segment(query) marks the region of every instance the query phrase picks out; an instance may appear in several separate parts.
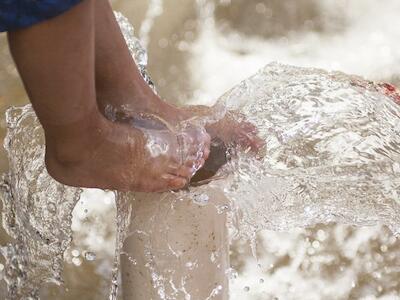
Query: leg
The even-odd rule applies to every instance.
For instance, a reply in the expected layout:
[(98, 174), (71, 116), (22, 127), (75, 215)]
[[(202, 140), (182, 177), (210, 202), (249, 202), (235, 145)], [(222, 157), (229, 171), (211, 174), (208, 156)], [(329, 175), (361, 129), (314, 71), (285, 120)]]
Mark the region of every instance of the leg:
[[(142, 191), (159, 191), (179, 188), (185, 185), (192, 172), (193, 156), (199, 149), (199, 143), (207, 144), (208, 137), (198, 132), (192, 134), (197, 136), (189, 146), (187, 160), (177, 163), (178, 150), (175, 133), (165, 132), (160, 141), (168, 151), (155, 155), (148, 150), (148, 141), (155, 141), (148, 132), (106, 120), (99, 111), (96, 100), (94, 66), (95, 62), (94, 41), (94, 14), (93, 10), (94, 0), (85, 0), (64, 14), (26, 29), (10, 32), (9, 37), (10, 49), (33, 106), (45, 131), (46, 145), (46, 165), (49, 172), (54, 178), (62, 183), (73, 186)], [(206, 159), (206, 154), (201, 160)]]
[[(181, 120), (189, 118), (193, 116), (204, 116), (212, 114), (212, 109), (204, 106), (192, 106), (185, 108), (178, 108), (164, 101), (157, 96), (153, 92), (145, 82), (140, 74), (136, 65), (130, 54), (127, 46), (114, 16), (114, 14), (108, 0), (97, 0), (95, 6), (95, 34), (96, 68), (96, 82), (97, 98), (100, 109), (104, 112), (105, 106), (110, 105), (118, 109), (123, 105), (131, 111), (137, 111), (148, 112), (160, 116), (165, 120), (173, 124)], [(246, 126), (246, 124), (239, 124), (229, 120), (229, 126), (226, 126), (231, 132), (221, 127), (228, 124), (221, 124), (207, 128), (209, 133), (225, 140), (229, 139), (233, 141), (240, 140), (245, 148), (250, 147), (254, 149), (260, 148), (260, 141), (254, 134), (253, 126)]]
[(150, 299), (164, 299), (160, 293), (164, 293), (166, 299), (186, 299), (185, 295), (190, 295), (192, 299), (228, 299), (228, 278), (225, 273), (229, 265), (229, 253), (225, 213), (219, 214), (216, 209), (216, 205), (223, 205), (227, 199), (221, 193), (209, 188), (209, 192), (212, 196), (207, 205), (199, 206), (189, 199), (178, 200), (175, 194), (170, 194), (160, 200), (160, 195), (135, 193), (133, 203), (133, 213), (129, 230), (129, 235), (125, 241), (121, 261), (122, 289), (123, 299), (145, 300)]
[(94, 27), (93, 4), (91, 0), (87, 0), (74, 7), (69, 11), (51, 20), (37, 24), (26, 29), (10, 32), (8, 36), (11, 52), (15, 61), (28, 94), (43, 126), (47, 129), (45, 133), (49, 133), (53, 127), (76, 122), (94, 114), (97, 110), (95, 98), (94, 78), (93, 74), (94, 64)]
[(117, 108), (123, 105), (128, 107), (133, 110), (152, 113), (160, 116), (169, 122), (171, 118), (176, 118), (180, 111), (175, 107), (162, 100), (156, 95), (152, 91), (143, 79), (131, 55), (123, 37), (108, 0), (97, 0), (95, 6), (95, 35), (96, 69), (96, 81), (97, 99), (101, 110), (104, 111), (106, 105), (111, 105)]

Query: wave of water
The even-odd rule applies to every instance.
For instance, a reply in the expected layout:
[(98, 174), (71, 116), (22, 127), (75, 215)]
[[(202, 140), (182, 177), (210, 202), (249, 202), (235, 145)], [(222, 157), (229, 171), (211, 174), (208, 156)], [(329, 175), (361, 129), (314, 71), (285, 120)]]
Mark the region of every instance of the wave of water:
[(396, 88), (388, 84), (374, 83), (355, 76), (309, 68), (302, 68), (272, 63), (225, 94), (221, 99), (229, 110), (238, 111), (259, 128), (260, 135), (266, 142), (266, 155), (261, 161), (242, 153), (233, 161), (236, 169), (225, 190), (226, 194), (240, 209), (244, 217), (239, 222), (246, 232), (262, 229), (283, 230), (299, 226), (307, 226), (318, 223), (337, 222), (356, 225), (369, 225), (378, 222), (389, 226), (395, 234), (400, 234), (399, 212), (400, 178), (400, 95)]
[[(256, 232), (262, 229), (282, 230), (290, 228), (334, 221), (357, 225), (370, 225), (378, 222), (389, 226), (396, 235), (400, 233), (399, 210), (400, 176), (400, 107), (397, 103), (400, 97), (396, 89), (388, 84), (378, 84), (340, 73), (331, 73), (316, 69), (301, 68), (277, 64), (271, 64), (226, 93), (219, 101), (228, 109), (239, 112), (259, 127), (261, 136), (266, 142), (266, 156), (260, 160), (242, 151), (218, 174), (227, 177), (202, 186), (191, 187), (189, 192), (169, 193), (157, 197), (189, 198), (203, 205), (219, 191), (225, 195), (230, 205), (218, 204), (217, 209), (223, 212), (230, 212), (230, 225), (235, 237), (243, 237), (252, 240)], [(5, 209), (4, 226), (15, 242), (1, 249), (6, 261), (6, 277), (10, 297), (38, 298), (38, 289), (43, 282), (62, 283), (61, 274), (63, 254), (71, 239), (71, 212), (79, 198), (80, 190), (62, 186), (49, 177), (44, 166), (44, 155), (43, 132), (30, 105), (22, 108), (11, 108), (7, 114), (8, 134), (5, 144), (10, 159), (10, 171), (2, 185), (2, 197)], [(117, 194), (117, 247), (111, 298), (115, 298), (117, 294), (120, 251), (127, 235), (132, 212), (131, 202), (135, 199), (134, 193)], [(179, 286), (172, 277), (162, 277), (150, 270), (154, 276), (153, 287), (157, 290), (168, 291), (168, 287)], [(130, 25), (118, 14), (119, 20), (131, 51), (136, 51), (138, 47)], [(149, 248), (148, 267), (155, 258)], [(163, 293), (161, 299), (174, 299), (173, 296)]]

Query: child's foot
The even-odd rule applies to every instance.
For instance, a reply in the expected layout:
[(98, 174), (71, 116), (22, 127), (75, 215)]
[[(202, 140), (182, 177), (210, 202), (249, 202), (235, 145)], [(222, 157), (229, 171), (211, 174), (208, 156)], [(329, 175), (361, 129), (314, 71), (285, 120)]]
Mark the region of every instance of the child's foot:
[[(140, 112), (153, 115), (159, 117), (172, 126), (175, 126), (189, 119), (197, 117), (204, 117), (211, 116), (213, 112), (211, 107), (203, 106), (189, 106), (180, 108), (170, 104), (163, 100), (153, 93), (149, 92), (145, 99), (135, 95), (132, 90), (131, 101), (121, 106), (114, 107), (111, 103), (105, 108), (105, 115), (109, 118), (114, 120), (130, 118)], [(253, 124), (238, 116), (231, 112), (228, 112), (225, 117), (216, 123), (207, 125), (206, 128), (212, 139), (217, 138), (228, 144), (236, 144), (245, 149), (250, 148), (253, 152), (258, 153), (260, 149), (264, 147), (265, 142), (257, 136), (258, 130)], [(112, 103), (113, 99), (108, 99), (107, 102)], [(130, 98), (127, 94), (125, 99)]]
[[(207, 108), (198, 106), (187, 109), (180, 109), (160, 99), (151, 89), (142, 77), (129, 51), (108, 1), (96, 1), (95, 8), (96, 31), (95, 35), (96, 47), (96, 95), (97, 101), (102, 112), (113, 120), (116, 111), (122, 112), (128, 116), (133, 114), (142, 113), (152, 114), (161, 118), (171, 125), (175, 125), (182, 121), (197, 115), (207, 115), (211, 113)], [(256, 151), (262, 143), (257, 136), (252, 125), (245, 122), (239, 123), (233, 119), (225, 119), (217, 124), (209, 127), (210, 131), (216, 136), (225, 141), (233, 141), (237, 142), (237, 138), (240, 139), (239, 143), (246, 148), (249, 146)]]
[(217, 138), (222, 141), (227, 145), (236, 145), (244, 149), (250, 149), (254, 153), (258, 154), (259, 156), (263, 156), (265, 153), (261, 150), (265, 148), (265, 141), (258, 136), (258, 131), (257, 127), (253, 124), (247, 121), (241, 116), (237, 114), (232, 112), (228, 112), (221, 120), (216, 123), (210, 125), (206, 128), (212, 139)]
[[(69, 125), (68, 131), (58, 127), (54, 132), (60, 133), (65, 132), (69, 133), (53, 136), (46, 131), (46, 164), (49, 174), (58, 181), (67, 185), (79, 187), (88, 187), (126, 191), (157, 192), (179, 189), (187, 185), (196, 170), (202, 166), (208, 157), (210, 138), (203, 130), (196, 128), (188, 128), (178, 135), (162, 127), (145, 128), (137, 129), (125, 124), (108, 121), (98, 113), (93, 116), (79, 123)], [(146, 122), (141, 124), (146, 126)]]

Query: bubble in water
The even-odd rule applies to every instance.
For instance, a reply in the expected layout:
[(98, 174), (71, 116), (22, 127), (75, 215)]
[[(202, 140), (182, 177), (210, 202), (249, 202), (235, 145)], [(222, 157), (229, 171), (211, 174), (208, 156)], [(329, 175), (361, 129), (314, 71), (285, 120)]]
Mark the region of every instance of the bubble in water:
[(316, 249), (320, 247), (320, 242), (316, 240), (312, 242), (312, 247)]
[(56, 206), (53, 202), (49, 202), (48, 205), (48, 211), (53, 214), (57, 213), (56, 212)]
[(193, 199), (192, 197), (194, 203), (195, 203), (201, 206), (207, 205), (209, 201), (209, 196), (206, 194), (202, 193), (200, 194), (194, 195)]
[(249, 286), (245, 286), (243, 290), (246, 292), (249, 292), (250, 291), (250, 287)]
[(218, 252), (214, 251), (213, 250), (210, 256), (210, 261), (214, 263), (218, 260), (219, 255)]
[(76, 266), (80, 266), (82, 264), (82, 260), (78, 257), (74, 257), (73, 259), (72, 257), (72, 263)]
[(228, 268), (226, 271), (226, 275), (231, 279), (236, 279), (238, 276), (238, 272), (233, 268)]
[(185, 265), (187, 268), (192, 269), (196, 266), (196, 263), (191, 262), (187, 262)]
[(77, 257), (81, 256), (80, 255), (80, 251), (76, 249), (73, 249), (71, 252), (72, 256)]
[(230, 208), (228, 204), (224, 204), (222, 205), (218, 205), (216, 206), (217, 212), (218, 214), (222, 214), (228, 211), (229, 211)]
[(96, 258), (96, 253), (90, 251), (86, 251), (84, 256), (87, 261), (94, 261)]

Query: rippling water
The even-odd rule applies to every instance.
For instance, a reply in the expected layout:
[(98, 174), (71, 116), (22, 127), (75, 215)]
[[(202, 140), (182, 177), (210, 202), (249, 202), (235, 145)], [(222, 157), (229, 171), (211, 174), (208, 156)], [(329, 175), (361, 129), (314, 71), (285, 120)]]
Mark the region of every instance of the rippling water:
[(395, 234), (400, 234), (399, 220), (400, 154), (400, 94), (393, 86), (386, 84), (376, 84), (357, 77), (334, 72), (330, 73), (320, 70), (293, 67), (272, 63), (221, 97), (229, 109), (239, 111), (259, 128), (261, 137), (266, 141), (267, 155), (260, 161), (251, 156), (239, 155), (232, 185), (226, 193), (244, 210), (243, 227), (252, 224), (255, 230), (263, 228), (278, 230), (286, 230), (293, 227), (333, 221), (357, 225), (368, 225), (378, 222), (388, 225)]
[[(216, 208), (230, 212), (231, 227), (234, 232), (234, 237), (249, 241), (256, 255), (255, 235), (262, 229), (282, 230), (335, 221), (355, 225), (371, 225), (377, 222), (388, 225), (395, 234), (399, 233), (399, 203), (400, 119), (399, 93), (392, 85), (375, 83), (341, 73), (331, 73), (320, 70), (294, 67), (272, 63), (222, 96), (215, 107), (224, 107), (234, 113), (240, 113), (258, 126), (262, 138), (266, 141), (267, 155), (261, 160), (240, 150), (228, 167), (220, 170), (226, 178), (203, 186), (191, 188), (189, 198), (198, 203), (212, 199), (219, 189), (230, 203)], [(80, 190), (65, 187), (57, 183), (48, 176), (43, 165), (44, 146), (41, 128), (31, 106), (9, 110), (7, 122), (10, 131), (5, 143), (10, 159), (11, 171), (3, 186), (4, 195), (6, 230), (17, 242), (3, 249), (7, 260), (5, 277), (11, 294), (38, 297), (38, 288), (42, 282), (60, 283), (63, 254), (70, 241), (72, 210), (79, 198)], [(117, 196), (117, 238), (115, 270), (119, 267), (119, 255), (131, 216), (131, 203), (136, 197), (133, 193)], [(152, 274), (158, 278), (153, 284), (162, 299), (173, 299), (177, 297), (167, 294), (168, 288), (177, 278), (161, 276), (152, 269)], [(128, 23), (120, 16), (122, 25), (132, 51), (138, 48)], [(111, 294), (116, 296), (118, 280), (116, 270), (112, 278)], [(154, 248), (149, 248), (148, 264), (158, 258)], [(89, 261), (95, 258), (93, 253), (87, 252), (84, 256)], [(187, 197), (184, 192), (170, 195), (174, 198)], [(143, 59), (143, 53), (139, 51), (136, 59)], [(251, 287), (244, 287), (244, 292), (249, 292)]]
[[(285, 193), (274, 193), (274, 197), (287, 199), (282, 203), (272, 199), (270, 207), (261, 207), (248, 201), (249, 197), (241, 197), (238, 202), (251, 222), (238, 224), (239, 232), (248, 235), (259, 225), (253, 220), (262, 220), (259, 228), (283, 229), (307, 220), (312, 223), (318, 220), (330, 221), (339, 220), (351, 224), (372, 224), (382, 220), (396, 231), (396, 212), (395, 194), (390, 195), (390, 187), (394, 186), (393, 193), (398, 192), (398, 181), (390, 179), (399, 169), (387, 167), (396, 148), (386, 144), (389, 133), (365, 121), (371, 116), (382, 117), (376, 106), (362, 105), (354, 111), (338, 111), (343, 115), (363, 115), (360, 110), (368, 111), (363, 123), (356, 124), (367, 130), (346, 137), (345, 131), (352, 132), (354, 120), (347, 122), (335, 132), (334, 119), (326, 123), (329, 134), (318, 138), (327, 138), (331, 143), (319, 145), (303, 145), (301, 140), (296, 140), (293, 134), (300, 132), (312, 138), (318, 128), (318, 114), (309, 116), (306, 123), (298, 122), (288, 134), (283, 125), (272, 135), (276, 140), (269, 141), (276, 154), (272, 163), (281, 162), (284, 169), (260, 175), (260, 179), (268, 175), (274, 179), (273, 184), (283, 184)], [(399, 275), (399, 244), (385, 227), (377, 227), (356, 229), (342, 225), (331, 226), (318, 225), (309, 229), (298, 229), (284, 234), (266, 230), (258, 235), (258, 243), (252, 249), (257, 253), (258, 261), (252, 261), (247, 244), (239, 240), (233, 244), (231, 262), (238, 275), (233, 271), (231, 289), (233, 299), (299, 299), (299, 294), (308, 299), (378, 299), (397, 299), (400, 287), (397, 279)], [(194, 78), (200, 88), (195, 95), (197, 102), (207, 102), (272, 59), (283, 61), (298, 65), (311, 65), (363, 74), (371, 78), (395, 79), (397, 68), (395, 62), (399, 56), (396, 44), (399, 35), (394, 23), (398, 1), (366, 1), (362, 3), (355, 1), (329, 6), (328, 2), (320, 1), (346, 21), (338, 31), (313, 31), (303, 27), (305, 33), (287, 37), (284, 26), (275, 30), (282, 39), (261, 40), (251, 37), (240, 37), (235, 33), (222, 37), (215, 28), (201, 33), (193, 51), (197, 55), (188, 61), (193, 69)], [(88, 278), (88, 273), (97, 283), (102, 274), (109, 274), (113, 235), (111, 229), (89, 229), (90, 224), (99, 224), (106, 219), (112, 225), (113, 196), (109, 194), (86, 192), (75, 209), (72, 231), (76, 241), (66, 253), (66, 278), (81, 274), (81, 282)], [(323, 76), (327, 89), (353, 82), (350, 94), (367, 91), (369, 104), (375, 97), (383, 108), (391, 107), (389, 98), (381, 96), (387, 86), (375, 86), (354, 78), (341, 75), (331, 81), (328, 73), (281, 66), (270, 66), (266, 71), (281, 68), (289, 72), (310, 73), (309, 78)], [(332, 155), (332, 165), (337, 160), (346, 162), (346, 156), (359, 155), (359, 162), (362, 172), (351, 178), (358, 184), (354, 187), (342, 177), (336, 182), (327, 181), (332, 174), (351, 172), (351, 165), (339, 170), (319, 160), (314, 155), (323, 148)], [(301, 187), (301, 183), (287, 179), (296, 174), (304, 177), (303, 184), (315, 181), (317, 190), (322, 186), (330, 187), (323, 196), (327, 197), (323, 205), (316, 201), (320, 195), (312, 189), (299, 189), (291, 191), (288, 187)], [(278, 145), (284, 141), (299, 147), (299, 152), (289, 160), (278, 161), (286, 152), (280, 154)], [(106, 296), (110, 276), (104, 275), (105, 280), (100, 280), (99, 290), (86, 293), (88, 300)], [(69, 290), (52, 294), (48, 292), (43, 293), (44, 299), (67, 299), (82, 294), (84, 287), (79, 292)], [(318, 84), (303, 79), (298, 85), (296, 92), (311, 90)], [(256, 14), (269, 15), (270, 6), (253, 4)], [(372, 164), (373, 172), (366, 172), (365, 165), (373, 156), (380, 157), (379, 163)], [(375, 199), (360, 196), (377, 190), (381, 184), (385, 187)], [(244, 167), (250, 162), (246, 156), (242, 162), (242, 179), (253, 173)], [(350, 188), (335, 196), (333, 187), (339, 183)], [(345, 210), (353, 205), (361, 209), (353, 216)], [(296, 107), (297, 98), (288, 103), (281, 99), (287, 108)], [(354, 194), (357, 201), (348, 203), (343, 196)], [(381, 144), (373, 138), (376, 131), (384, 136)], [(291, 81), (283, 75), (274, 77), (267, 74), (266, 78)], [(333, 156), (335, 142), (339, 144), (343, 151)], [(96, 268), (90, 258), (92, 249), (96, 249)], [(165, 40), (152, 41), (164, 51)], [(162, 89), (166, 82), (156, 74), (155, 78)], [(23, 269), (24, 264), (14, 260), (15, 270)], [(56, 240), (71, 235), (67, 230), (64, 235), (50, 236)], [(296, 168), (298, 163), (309, 171), (301, 173)], [(49, 275), (48, 270), (34, 278), (38, 280)], [(311, 95), (306, 94), (311, 109), (314, 102)], [(313, 151), (311, 156), (299, 160), (308, 150)], [(104, 206), (94, 205), (93, 200), (102, 200)], [(372, 175), (387, 171), (388, 177)], [(196, 32), (188, 22), (185, 26), (189, 31)], [(290, 116), (282, 115), (283, 120), (269, 118), (275, 122), (282, 121)], [(233, 186), (226, 193), (232, 193), (239, 187)], [(255, 192), (242, 188), (241, 192), (246, 194)], [(188, 44), (179, 43), (180, 49), (186, 49)], [(259, 36), (271, 34), (260, 29)], [(371, 186), (362, 184), (362, 179), (371, 182)], [(299, 212), (302, 218), (296, 219), (293, 212)], [(226, 4), (216, 6), (221, 13)], [(68, 192), (57, 188), (58, 195)], [(259, 218), (264, 214), (277, 218)], [(388, 114), (390, 121), (396, 110)], [(251, 80), (261, 80), (260, 74)], [(168, 5), (163, 11), (168, 16)], [(314, 176), (320, 170), (323, 176)], [(96, 234), (105, 241), (95, 239)], [(9, 248), (9, 258), (14, 250)], [(60, 256), (55, 256), (54, 261), (59, 261)], [(292, 115), (299, 113), (293, 108)], [(337, 103), (344, 100), (334, 98)], [(302, 196), (294, 199), (293, 194)], [(394, 131), (396, 126), (388, 125)], [(364, 143), (357, 143), (365, 137)], [(33, 203), (30, 198), (25, 203)], [(44, 252), (44, 262), (48, 258)], [(72, 286), (80, 286), (76, 281)], [(38, 235), (32, 231), (31, 236)]]

